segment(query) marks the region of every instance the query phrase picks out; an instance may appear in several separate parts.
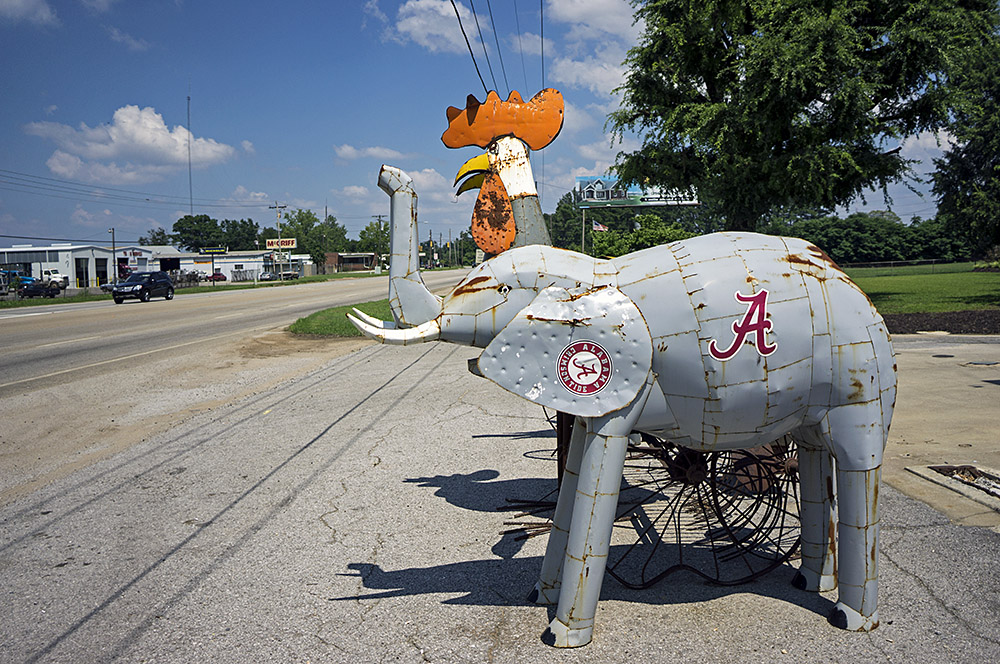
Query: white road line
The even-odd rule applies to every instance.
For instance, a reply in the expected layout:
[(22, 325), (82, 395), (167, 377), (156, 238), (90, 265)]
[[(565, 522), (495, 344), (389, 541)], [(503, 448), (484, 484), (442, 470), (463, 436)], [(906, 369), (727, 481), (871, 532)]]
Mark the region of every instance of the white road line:
[(64, 341), (56, 342), (52, 342), (36, 346), (36, 348), (44, 348), (66, 344), (79, 342), (91, 340), (96, 339), (107, 338), (107, 335), (96, 335), (96, 336), (74, 339)]
[(161, 348), (154, 349), (126, 356), (114, 358), (78, 367), (70, 368), (43, 375), (6, 383), (0, 385), (1, 389), (45, 379), (73, 372), (85, 370), (105, 365), (142, 357), (161, 352), (168, 351), (196, 344), (200, 344), (232, 336), (247, 335), (260, 329), (266, 329), (274, 326), (258, 326), (258, 327), (192, 341)]
[(45, 312), (38, 312), (24, 313), (12, 314), (0, 316), (0, 320), (12, 318), (19, 318), (24, 317), (35, 316), (50, 315), (55, 312), (50, 311)]

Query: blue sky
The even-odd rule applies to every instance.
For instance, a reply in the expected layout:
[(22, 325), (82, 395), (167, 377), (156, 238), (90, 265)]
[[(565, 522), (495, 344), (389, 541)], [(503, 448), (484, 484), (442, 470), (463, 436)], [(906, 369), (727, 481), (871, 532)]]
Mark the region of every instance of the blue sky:
[[(388, 214), (388, 198), (375, 185), (383, 162), (405, 169), (415, 180), (422, 236), (447, 237), (469, 227), (475, 193), (454, 197), (453, 174), (477, 149), (450, 150), (441, 143), (447, 106), (464, 106), (467, 94), (486, 97), (449, 0), (318, 2), (75, 0), (0, 0), (0, 235), (107, 242), (113, 226), (119, 243), (133, 241), (156, 226), (170, 230), (175, 220), (189, 212), (187, 97), (191, 94), (191, 153), (194, 212), (222, 219), (251, 218), (262, 226), (274, 226), (273, 203), (334, 214), (353, 238), (377, 214)], [(627, 0), (475, 0), (481, 39), (469, 0), (455, 0), (484, 79), (504, 97), (512, 87), (528, 98), (544, 86), (561, 89), (566, 102), (565, 125), (558, 139), (531, 158), (544, 210), (549, 213), (577, 176), (603, 174), (619, 149), (637, 147), (634, 139), (613, 147), (604, 127), (608, 112), (618, 105), (610, 91), (622, 82), (622, 61), (640, 33)], [(920, 199), (901, 187), (893, 190), (894, 210), (905, 219), (935, 212), (932, 198)], [(941, 153), (933, 137), (927, 135), (903, 144), (908, 157), (926, 160)], [(871, 209), (885, 209), (880, 192), (867, 196)], [(0, 236), (0, 247), (32, 241)]]

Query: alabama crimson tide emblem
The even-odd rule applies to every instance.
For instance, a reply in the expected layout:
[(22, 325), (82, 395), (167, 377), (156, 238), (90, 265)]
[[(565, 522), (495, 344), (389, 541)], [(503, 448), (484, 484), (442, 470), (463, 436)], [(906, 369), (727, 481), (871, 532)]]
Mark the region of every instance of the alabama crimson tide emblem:
[(600, 345), (592, 341), (580, 340), (569, 344), (558, 356), (557, 375), (560, 382), (565, 388), (574, 394), (584, 396), (590, 396), (598, 393), (606, 386), (612, 376), (613, 364), (608, 352)]

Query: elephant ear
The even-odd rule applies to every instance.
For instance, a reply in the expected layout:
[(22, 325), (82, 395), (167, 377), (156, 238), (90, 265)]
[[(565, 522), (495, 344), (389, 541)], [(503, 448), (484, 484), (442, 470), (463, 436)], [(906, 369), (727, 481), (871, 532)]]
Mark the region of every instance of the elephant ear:
[(618, 410), (629, 404), (641, 390), (651, 369), (652, 346), (650, 333), (643, 317), (633, 301), (616, 288), (608, 286), (589, 289), (546, 288), (499, 333), (481, 354), (478, 365), (483, 375), (512, 393), (544, 406), (579, 416), (601, 416)]

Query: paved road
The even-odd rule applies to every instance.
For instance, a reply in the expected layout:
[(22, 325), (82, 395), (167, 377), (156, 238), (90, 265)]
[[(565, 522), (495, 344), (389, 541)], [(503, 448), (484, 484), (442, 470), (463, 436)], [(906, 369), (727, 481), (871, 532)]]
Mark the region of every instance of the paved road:
[[(114, 367), (140, 366), (152, 355), (163, 352), (182, 353), (199, 344), (219, 343), (260, 330), (284, 326), (305, 315), (324, 308), (384, 298), (387, 292), (387, 278), (365, 278), (302, 284), (287, 287), (246, 290), (222, 290), (212, 293), (179, 293), (173, 301), (157, 299), (145, 304), (131, 299), (121, 305), (105, 302), (41, 306), (22, 309), (0, 310), (0, 335), (3, 341), (0, 356), (0, 398), (17, 391), (34, 390), (75, 379), (83, 374), (95, 375)], [(428, 272), (423, 276), (430, 289), (436, 289), (458, 282), (464, 271)]]
[[(538, 575), (545, 536), (523, 542), (499, 534), (510, 514), (496, 511), (510, 497), (541, 498), (554, 484), (553, 434), (539, 409), (468, 373), (465, 362), (476, 349), (435, 343), (401, 348), (369, 345), (277, 386), (200, 414), (0, 508), (0, 661), (7, 662), (599, 662), (729, 661), (735, 664), (819, 662), (1000, 662), (1000, 622), (996, 621), (1000, 582), (1000, 535), (983, 528), (956, 526), (940, 514), (886, 486), (881, 495), (880, 628), (868, 634), (843, 632), (825, 622), (836, 595), (803, 593), (791, 586), (796, 561), (745, 587), (715, 588), (688, 574), (674, 575), (648, 591), (634, 591), (606, 579), (592, 645), (568, 652), (554, 651), (538, 638), (553, 613), (524, 599)], [(992, 413), (966, 396), (969, 421), (989, 421)], [(961, 389), (974, 396), (997, 386), (965, 380)], [(955, 347), (936, 356), (986, 352)]]

